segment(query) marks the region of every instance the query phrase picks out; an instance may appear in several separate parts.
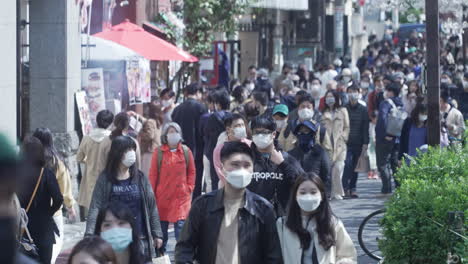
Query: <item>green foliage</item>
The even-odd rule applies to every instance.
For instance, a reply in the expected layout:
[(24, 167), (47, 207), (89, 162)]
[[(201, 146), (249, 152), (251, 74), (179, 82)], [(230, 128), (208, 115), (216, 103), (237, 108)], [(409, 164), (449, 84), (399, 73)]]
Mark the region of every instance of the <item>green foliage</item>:
[[(448, 227), (452, 228), (448, 222), (448, 213), (452, 211), (461, 211), (468, 217), (468, 148), (441, 149), (432, 148), (425, 154), (417, 158), (411, 166), (404, 165), (396, 175), (401, 184), (395, 195), (389, 200), (386, 214), (382, 221), (383, 232), (385, 239), (378, 242), (385, 257), (385, 264), (395, 264), (416, 263), (433, 264), (446, 263), (448, 251), (466, 259), (467, 257), (466, 250), (468, 243), (449, 232)], [(443, 227), (438, 226), (434, 221), (441, 223)], [(465, 225), (460, 232), (464, 234)]]

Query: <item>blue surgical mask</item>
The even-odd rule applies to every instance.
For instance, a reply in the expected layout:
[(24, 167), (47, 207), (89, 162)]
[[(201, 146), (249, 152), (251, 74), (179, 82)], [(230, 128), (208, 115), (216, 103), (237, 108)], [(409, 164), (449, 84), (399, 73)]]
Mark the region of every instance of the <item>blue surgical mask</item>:
[(132, 235), (132, 229), (130, 228), (123, 228), (118, 227), (107, 230), (101, 233), (101, 238), (103, 239), (111, 245), (114, 251), (118, 252), (122, 252), (126, 249), (127, 249), (130, 244), (133, 240)]

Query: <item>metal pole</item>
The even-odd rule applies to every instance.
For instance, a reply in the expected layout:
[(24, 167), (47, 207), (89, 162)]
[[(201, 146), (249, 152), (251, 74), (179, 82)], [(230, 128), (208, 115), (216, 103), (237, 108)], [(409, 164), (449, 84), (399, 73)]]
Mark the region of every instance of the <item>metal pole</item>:
[(436, 146), (440, 145), (440, 106), (439, 102), (440, 96), (440, 71), (439, 38), (439, 19), (438, 0), (425, 0), (426, 8), (426, 26), (427, 38), (426, 42), (427, 48), (426, 52), (427, 60), (427, 85), (426, 83), (428, 94), (428, 144), (432, 146)]
[(90, 32), (92, 13), (93, 5), (93, 1), (91, 1), (89, 8), (88, 18), (87, 33), (87, 43), (85, 59), (84, 65), (86, 69), (88, 66), (88, 62), (90, 58)]
[[(467, 48), (467, 43), (466, 43), (468, 40), (467, 33), (468, 35), (468, 29), (465, 29), (462, 35), (462, 39), (463, 61), (464, 69), (465, 73), (468, 67), (467, 64), (467, 58), (466, 54)], [(463, 26), (463, 22), (468, 21), (468, 16), (466, 15), (468, 10), (468, 5), (464, 4), (463, 5), (463, 13), (462, 24)]]

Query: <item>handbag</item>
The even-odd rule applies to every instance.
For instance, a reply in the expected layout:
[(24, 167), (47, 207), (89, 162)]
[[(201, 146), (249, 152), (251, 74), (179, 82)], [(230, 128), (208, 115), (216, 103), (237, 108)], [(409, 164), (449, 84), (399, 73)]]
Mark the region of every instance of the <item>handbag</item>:
[[(19, 242), (19, 251), (23, 254), (35, 260), (40, 260), (38, 247), (37, 247), (34, 242), (26, 225), (21, 235), (21, 238)], [(28, 212), (31, 206), (36, 194), (42, 178), (44, 169), (42, 167), (39, 178), (37, 182), (31, 197), (26, 209), (26, 213)], [(26, 233), (26, 236), (24, 236), (24, 233)]]
[(157, 253), (158, 257), (152, 259), (152, 263), (155, 264), (171, 264), (171, 261), (169, 256), (159, 251), (157, 251)]
[(360, 156), (355, 169), (354, 171), (357, 173), (368, 173), (370, 170), (370, 163), (369, 158), (367, 154), (367, 150), (366, 152), (363, 151)]

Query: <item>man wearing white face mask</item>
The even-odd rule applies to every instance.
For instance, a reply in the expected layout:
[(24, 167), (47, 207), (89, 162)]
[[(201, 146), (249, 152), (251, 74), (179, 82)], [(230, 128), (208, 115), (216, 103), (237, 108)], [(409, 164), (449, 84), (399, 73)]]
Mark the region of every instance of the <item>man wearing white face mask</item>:
[(224, 125), (226, 130), (225, 135), (226, 133), (226, 141), (222, 142), (218, 142), (213, 152), (213, 160), (215, 169), (217, 174), (219, 178), (219, 183), (218, 185), (220, 189), (224, 185), (225, 181), (225, 176), (222, 167), (221, 157), (220, 154), (223, 147), (226, 142), (242, 142), (250, 146), (252, 142), (247, 138), (246, 121), (242, 115), (235, 113), (230, 116), (224, 119)]
[(277, 127), (276, 131), (277, 133), (275, 139), (276, 140), (277, 140), (278, 145), (281, 146), (283, 150), (288, 149), (289, 149), (288, 142), (289, 144), (288, 137), (284, 135), (287, 131), (289, 134), (288, 122), (289, 114), (289, 110), (287, 106), (283, 104), (278, 104), (280, 105), (276, 105), (273, 109), (273, 114), (272, 116), (275, 122)]
[(291, 186), (297, 175), (302, 172), (302, 168), (296, 159), (287, 153), (279, 151), (275, 145), (274, 140), (276, 136), (276, 124), (271, 118), (257, 117), (251, 121), (251, 128), (253, 135), (253, 142), (252, 147), (254, 154), (254, 171), (252, 183), (248, 188), (252, 191), (260, 195), (272, 203), (276, 211), (277, 215), (284, 215)]
[(219, 263), (228, 264), (253, 263), (265, 263), (278, 264), (283, 263), (275, 222), (275, 216), (271, 204), (261, 197), (246, 189), (251, 182), (254, 167), (253, 154), (248, 145), (240, 142), (226, 142), (221, 151), (222, 165), (227, 184), (221, 189), (204, 195), (194, 201), (187, 220), (184, 226), (175, 250), (175, 263), (193, 263), (195, 259), (198, 263), (211, 264)]

